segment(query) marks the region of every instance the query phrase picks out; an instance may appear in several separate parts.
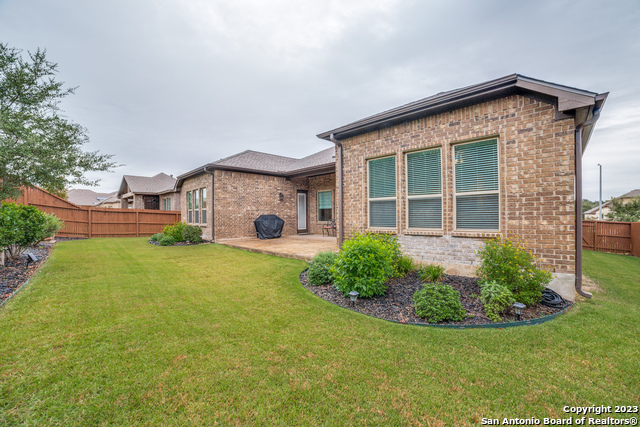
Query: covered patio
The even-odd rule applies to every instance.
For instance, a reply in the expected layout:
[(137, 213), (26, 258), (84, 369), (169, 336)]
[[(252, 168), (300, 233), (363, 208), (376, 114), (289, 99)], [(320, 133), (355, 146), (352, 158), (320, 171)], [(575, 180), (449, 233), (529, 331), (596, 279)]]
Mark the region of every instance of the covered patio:
[(337, 251), (337, 241), (336, 237), (325, 237), (321, 235), (287, 235), (279, 238), (262, 240), (255, 238), (247, 238), (225, 239), (216, 240), (216, 242), (230, 247), (287, 258), (299, 259), (308, 261), (320, 252), (327, 251)]

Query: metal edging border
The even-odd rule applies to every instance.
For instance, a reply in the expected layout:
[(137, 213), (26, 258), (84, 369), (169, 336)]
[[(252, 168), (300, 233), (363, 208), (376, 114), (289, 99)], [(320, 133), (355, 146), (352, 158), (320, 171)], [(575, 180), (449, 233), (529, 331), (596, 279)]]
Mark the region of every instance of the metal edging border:
[(23, 287), (29, 283), (34, 276), (40, 269), (48, 260), (51, 253), (50, 251), (49, 254), (45, 260), (39, 264), (29, 278), (23, 283), (14, 290), (9, 297), (1, 302), (0, 303), (0, 309), (20, 291)]
[[(545, 323), (556, 318), (557, 317), (568, 312), (575, 304), (575, 303), (570, 304), (561, 310), (550, 315), (538, 318), (511, 322), (466, 325), (444, 324), (415, 323), (411, 322), (401, 322), (394, 320), (386, 319), (375, 316), (333, 303), (318, 296), (308, 289), (300, 282), (304, 289), (316, 297), (328, 302), (341, 308), (373, 318), (401, 325), (409, 325), (423, 327), (431, 327), (449, 329), (500, 329), (523, 326), (531, 326)], [(305, 268), (300, 274), (300, 275), (309, 269)]]

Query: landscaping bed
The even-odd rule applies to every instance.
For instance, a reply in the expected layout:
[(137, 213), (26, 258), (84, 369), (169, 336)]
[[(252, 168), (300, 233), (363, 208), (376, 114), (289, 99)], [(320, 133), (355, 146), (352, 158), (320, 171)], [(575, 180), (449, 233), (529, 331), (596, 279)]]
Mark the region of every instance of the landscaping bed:
[[(209, 240), (202, 239), (202, 241), (195, 243), (197, 242), (177, 242), (173, 244), (167, 246), (188, 246), (213, 243)], [(157, 246), (161, 246), (160, 242), (158, 241), (149, 240), (148, 243)]]
[[(48, 257), (53, 247), (53, 243), (43, 243), (36, 247), (32, 247), (16, 259), (9, 259), (5, 260), (5, 267), (0, 267), (0, 305), (6, 300), (10, 298), (32, 275), (37, 269)], [(27, 253), (32, 253), (38, 260), (27, 265), (28, 256)]]
[[(424, 282), (420, 280), (417, 272), (412, 272), (403, 277), (390, 279), (387, 283), (386, 295), (363, 299), (358, 299), (354, 304), (332, 285), (325, 285), (315, 286), (307, 284), (307, 269), (300, 276), (300, 281), (305, 288), (321, 298), (338, 305), (369, 315), (383, 319), (404, 323), (429, 324), (415, 314), (412, 298), (415, 292), (421, 288)], [(484, 306), (480, 300), (480, 288), (477, 278), (451, 275), (443, 275), (440, 284), (450, 285), (460, 293), (460, 300), (467, 316), (462, 322), (440, 322), (436, 324), (459, 325), (478, 325), (496, 323), (487, 317), (484, 311)], [(531, 320), (555, 314), (565, 309), (567, 307), (553, 308), (540, 304), (525, 308), (520, 320)], [(517, 320), (514, 314), (507, 314), (502, 317), (502, 322), (513, 322)]]

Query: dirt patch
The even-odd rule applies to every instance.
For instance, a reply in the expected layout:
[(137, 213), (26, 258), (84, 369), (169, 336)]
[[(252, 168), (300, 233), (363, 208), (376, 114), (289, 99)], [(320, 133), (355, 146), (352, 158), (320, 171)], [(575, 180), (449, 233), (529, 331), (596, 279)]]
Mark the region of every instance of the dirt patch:
[[(16, 291), (23, 284), (28, 280), (42, 263), (48, 258), (53, 246), (53, 242), (48, 242), (35, 247), (30, 248), (21, 256), (14, 259), (6, 259), (4, 268), (0, 266), (0, 305), (6, 300), (10, 298)], [(32, 254), (37, 258), (37, 262), (28, 262), (28, 253)]]
[[(379, 318), (405, 323), (428, 324), (425, 320), (416, 316), (412, 301), (413, 294), (422, 287), (422, 282), (417, 273), (413, 272), (402, 278), (393, 278), (387, 282), (387, 291), (385, 295), (366, 299), (358, 299), (354, 305), (349, 299), (331, 285), (312, 286), (307, 283), (307, 271), (300, 274), (300, 281), (305, 288), (321, 298), (338, 305)], [(459, 322), (441, 322), (437, 324), (464, 325), (471, 325), (490, 324), (494, 322), (485, 315), (483, 305), (479, 298), (480, 290), (477, 278), (451, 275), (445, 275), (440, 283), (450, 285), (460, 293), (460, 299), (468, 317), (464, 320)], [(537, 305), (526, 308), (520, 320), (531, 320), (557, 313), (566, 308), (553, 308), (538, 304)], [(517, 320), (515, 314), (508, 314), (502, 317), (502, 322), (513, 322)]]

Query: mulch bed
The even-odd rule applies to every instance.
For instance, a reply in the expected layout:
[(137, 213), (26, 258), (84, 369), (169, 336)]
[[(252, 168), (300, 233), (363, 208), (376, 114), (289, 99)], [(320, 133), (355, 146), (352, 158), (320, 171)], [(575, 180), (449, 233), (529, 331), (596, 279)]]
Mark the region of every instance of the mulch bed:
[[(208, 244), (212, 242), (213, 241), (203, 239), (200, 243), (182, 242), (178, 242), (169, 246), (188, 246), (204, 244)], [(156, 241), (149, 240), (148, 243), (153, 245), (160, 246), (160, 242)]]
[[(29, 248), (26, 252), (16, 259), (5, 259), (5, 267), (0, 266), (0, 305), (14, 294), (18, 288), (28, 280), (37, 269), (48, 257), (53, 247), (53, 243), (46, 242), (36, 247)], [(38, 261), (27, 264), (27, 253), (31, 253), (37, 257)]]
[[(363, 299), (358, 299), (354, 305), (349, 299), (331, 285), (312, 286), (307, 283), (307, 270), (300, 274), (300, 281), (305, 288), (321, 298), (340, 306), (379, 318), (405, 323), (428, 324), (425, 320), (416, 316), (412, 301), (413, 294), (422, 287), (422, 282), (417, 273), (413, 272), (402, 278), (395, 278), (388, 281), (386, 295)], [(444, 275), (440, 283), (450, 285), (460, 293), (462, 305), (466, 312), (468, 317), (460, 322), (442, 322), (437, 324), (456, 325), (475, 325), (495, 323), (485, 315), (483, 305), (479, 298), (480, 290), (477, 278), (451, 275)], [(540, 304), (526, 308), (520, 320), (530, 320), (550, 315), (560, 311), (565, 308), (552, 308)], [(501, 317), (504, 323), (517, 321), (515, 315), (506, 315)]]

